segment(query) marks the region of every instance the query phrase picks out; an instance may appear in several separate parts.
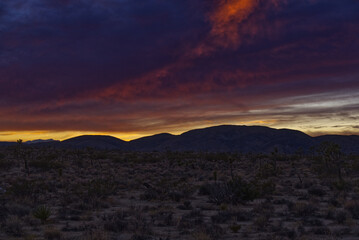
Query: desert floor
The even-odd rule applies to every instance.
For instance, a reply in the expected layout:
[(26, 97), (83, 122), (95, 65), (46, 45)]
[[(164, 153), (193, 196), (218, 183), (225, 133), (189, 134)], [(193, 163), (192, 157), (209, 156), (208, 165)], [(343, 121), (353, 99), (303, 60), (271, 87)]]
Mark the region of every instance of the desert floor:
[[(307, 155), (286, 155), (275, 152), (268, 154), (180, 153), (176, 152), (128, 153), (118, 151), (72, 150), (18, 146), (0, 149), (0, 239), (134, 239), (191, 239), (195, 240), (218, 239), (359, 239), (359, 158), (354, 156), (341, 156), (340, 161), (327, 158), (319, 154)], [(337, 171), (341, 171), (341, 180)]]

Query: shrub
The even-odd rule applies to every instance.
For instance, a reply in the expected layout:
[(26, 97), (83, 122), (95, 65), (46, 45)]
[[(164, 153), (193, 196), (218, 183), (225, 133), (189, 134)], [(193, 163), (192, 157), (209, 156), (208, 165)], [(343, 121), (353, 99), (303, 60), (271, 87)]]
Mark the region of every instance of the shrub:
[(140, 211), (136, 211), (135, 214), (135, 218), (130, 220), (128, 228), (130, 231), (142, 234), (148, 235), (153, 233), (151, 227), (150, 222), (148, 222), (146, 217), (143, 213), (142, 215), (143, 209)]
[(259, 181), (255, 183), (259, 189), (261, 197), (262, 196), (264, 196), (269, 195), (274, 193), (276, 188), (276, 184), (271, 180), (268, 180), (264, 181)]
[(152, 236), (145, 234), (135, 234), (129, 239), (132, 240), (152, 240), (153, 238)]
[(213, 223), (216, 223), (221, 224), (225, 223), (229, 221), (233, 218), (233, 213), (230, 211), (221, 211), (216, 215), (211, 216), (211, 219)]
[(309, 203), (296, 203), (293, 210), (294, 210), (295, 216), (300, 217), (302, 217), (313, 216), (318, 209), (313, 205)]
[(55, 229), (49, 229), (45, 230), (44, 234), (44, 238), (48, 240), (60, 240), (62, 238), (62, 234), (59, 230)]
[(5, 155), (1, 153), (0, 154), (0, 169), (8, 169), (12, 167), (13, 166), (13, 162), (9, 160), (5, 159)]
[(230, 188), (227, 184), (223, 183), (215, 183), (208, 186), (209, 200), (209, 201), (218, 205), (222, 204), (223, 203), (228, 203), (232, 201), (232, 193)]
[(232, 193), (232, 203), (238, 203), (242, 201), (251, 201), (261, 196), (261, 194), (260, 190), (258, 186), (255, 182), (247, 182), (241, 178), (239, 177), (235, 177), (234, 179), (229, 181), (228, 184), (229, 188)]
[(37, 218), (41, 220), (41, 221), (43, 225), (50, 216), (51, 216), (51, 212), (50, 208), (46, 207), (48, 206), (42, 205), (44, 206), (40, 206), (36, 208), (33, 214), (35, 218)]
[(171, 211), (165, 210), (161, 210), (157, 212), (157, 210), (155, 213), (151, 214), (151, 220), (156, 226), (160, 226), (164, 227), (173, 226), (175, 225), (175, 220), (173, 217), (174, 213)]
[(309, 194), (321, 197), (325, 196), (326, 194), (325, 190), (320, 186), (316, 185), (311, 187), (308, 190), (308, 192)]
[(24, 198), (25, 197), (32, 197), (35, 191), (35, 182), (33, 181), (28, 181), (24, 179), (17, 179), (9, 189), (9, 193), (15, 196), (16, 197)]
[(314, 229), (313, 228), (312, 232), (317, 235), (331, 235), (331, 230), (327, 227), (319, 227)]
[(346, 202), (345, 209), (348, 210), (350, 212), (351, 212), (353, 218), (355, 219), (359, 219), (359, 202), (357, 201), (351, 201), (347, 203)]
[(96, 179), (89, 182), (88, 182), (86, 187), (87, 189), (87, 193), (88, 197), (93, 197), (102, 198), (102, 199), (107, 197), (115, 192), (116, 188), (116, 183), (110, 179)]
[(233, 224), (235, 225), (231, 225), (230, 228), (231, 229), (233, 233), (239, 233), (237, 232), (241, 229), (241, 225)]
[(335, 220), (336, 218), (337, 223), (342, 224), (344, 223), (347, 218), (347, 215), (346, 211), (341, 210), (337, 210), (339, 211), (336, 211), (335, 216)]
[(193, 238), (197, 240), (211, 240), (211, 238), (207, 233), (203, 232), (197, 232), (193, 233)]
[(332, 184), (332, 188), (333, 186), (336, 190), (341, 191), (346, 191), (350, 190), (352, 186), (351, 186), (350, 182), (342, 180), (340, 181), (334, 181)]
[(29, 162), (29, 166), (35, 168), (39, 169), (42, 171), (47, 171), (53, 169), (59, 169), (63, 167), (61, 163), (55, 161), (51, 158), (48, 158), (44, 157), (42, 158), (38, 158), (40, 159), (33, 160)]
[(30, 212), (30, 208), (27, 206), (15, 203), (11, 203), (13, 204), (8, 204), (7, 210), (11, 215), (15, 215), (19, 217), (23, 217), (28, 215)]
[(263, 214), (259, 216), (254, 220), (253, 225), (254, 223), (254, 227), (255, 225), (258, 229), (262, 229), (264, 228), (268, 225), (269, 221), (269, 216), (265, 214)]
[(8, 214), (9, 210), (8, 212), (7, 206), (6, 208), (2, 203), (0, 206), (0, 223), (4, 221), (5, 221), (6, 217), (7, 219)]
[(91, 229), (85, 233), (83, 235), (80, 239), (87, 240), (108, 240), (112, 239), (106, 232), (100, 229), (93, 229), (93, 228)]
[(196, 210), (192, 210), (191, 212), (187, 214), (182, 216), (178, 224), (178, 228), (181, 229), (190, 229), (202, 224), (203, 222), (203, 216), (200, 211)]
[(273, 193), (275, 190), (275, 184), (270, 180), (262, 182), (257, 180), (248, 182), (239, 177), (235, 177), (229, 181), (225, 183), (221, 183), (217, 182), (212, 184), (206, 184), (200, 188), (200, 193), (204, 194), (208, 193), (210, 202), (212, 202), (218, 205), (224, 203), (228, 203), (237, 204), (243, 202), (252, 201), (257, 198)]
[(23, 227), (23, 223), (19, 217), (15, 216), (10, 216), (6, 219), (5, 223), (4, 228), (6, 232), (10, 235), (15, 237), (19, 237), (23, 235), (24, 233)]
[(106, 231), (117, 232), (117, 233), (122, 232), (125, 230), (126, 230), (128, 223), (125, 219), (126, 215), (122, 212), (117, 212), (111, 215), (107, 215), (103, 216), (104, 224), (104, 228)]
[(207, 225), (207, 223), (203, 228), (204, 232), (209, 235), (212, 240), (216, 240), (221, 238), (224, 234), (225, 232), (222, 228), (221, 226), (212, 224), (211, 225)]
[(253, 213), (249, 211), (237, 211), (233, 213), (237, 222), (238, 220), (239, 222), (244, 221), (250, 221), (253, 217)]

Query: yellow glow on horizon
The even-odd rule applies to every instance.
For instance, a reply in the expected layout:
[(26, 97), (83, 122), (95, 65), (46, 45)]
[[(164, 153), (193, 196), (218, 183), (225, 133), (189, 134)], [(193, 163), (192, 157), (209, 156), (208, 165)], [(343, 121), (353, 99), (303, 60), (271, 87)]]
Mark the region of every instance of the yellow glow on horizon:
[(45, 131), (11, 131), (7, 132), (0, 132), (0, 141), (13, 142), (21, 138), (23, 141), (27, 141), (39, 139), (48, 140), (46, 139), (63, 140), (82, 135), (108, 135), (116, 137), (121, 139), (127, 141), (145, 136), (148, 134), (126, 133), (107, 132), (77, 131), (65, 131), (61, 132)]
[(169, 127), (166, 129), (150, 131), (126, 132), (106, 132), (84, 131), (4, 131), (0, 132), (0, 141), (14, 142), (19, 139), (26, 141), (39, 139), (48, 140), (46, 139), (63, 140), (82, 135), (108, 135), (127, 141), (143, 137), (161, 133), (168, 133), (178, 135), (184, 132), (194, 129), (206, 128), (208, 127), (222, 125), (245, 125), (249, 126), (253, 125), (270, 127), (279, 129), (284, 128), (302, 131), (303, 132), (311, 136), (316, 136), (328, 134), (349, 135), (359, 135), (359, 128), (353, 128), (351, 124), (347, 123), (340, 126), (330, 127), (334, 124), (328, 124), (326, 119), (316, 120), (315, 125), (312, 125), (312, 122), (306, 122), (294, 126), (287, 122), (287, 124), (275, 119), (266, 119), (264, 120), (232, 121), (225, 122), (209, 121), (205, 121), (201, 123), (190, 126), (186, 125)]

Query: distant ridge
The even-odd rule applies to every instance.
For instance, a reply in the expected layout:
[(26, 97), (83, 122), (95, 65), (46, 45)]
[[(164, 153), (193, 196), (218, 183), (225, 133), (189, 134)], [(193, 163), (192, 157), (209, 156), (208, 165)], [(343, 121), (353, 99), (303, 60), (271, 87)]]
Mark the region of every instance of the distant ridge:
[(25, 144), (33, 144), (48, 143), (55, 142), (59, 142), (59, 141), (51, 139), (45, 139), (47, 140), (39, 139), (35, 139), (37, 140), (26, 141)]
[(96, 148), (103, 149), (118, 149), (123, 150), (127, 148), (128, 142), (122, 140), (115, 137), (110, 136), (98, 135), (84, 135), (80, 136), (68, 139), (61, 142), (61, 145), (69, 147), (85, 148), (86, 147)]
[(144, 151), (163, 150), (166, 148), (167, 144), (173, 141), (177, 138), (177, 137), (178, 136), (167, 133), (160, 133), (162, 134), (157, 134), (152, 136), (148, 136), (133, 140), (129, 142), (131, 150)]
[[(327, 135), (316, 137), (312, 137), (300, 131), (288, 129), (278, 129), (262, 126), (221, 125), (212, 127), (191, 130), (178, 135), (174, 135), (167, 133), (163, 133), (144, 137), (127, 142), (111, 136), (97, 135), (85, 135), (72, 138), (59, 142), (48, 142), (46, 145), (69, 148), (84, 148), (88, 147), (100, 149), (131, 151), (164, 151), (168, 150), (175, 151), (199, 151), (222, 152), (240, 152), (244, 153), (251, 152), (269, 152), (276, 148), (280, 151), (286, 153), (292, 153), (300, 150), (307, 151), (312, 147), (326, 141), (334, 142), (341, 145), (343, 151), (347, 153), (352, 153), (359, 154), (359, 135), (348, 136), (336, 135)], [(4, 145), (7, 146), (12, 143), (0, 143), (0, 146)]]
[(14, 142), (0, 142), (0, 147), (2, 147), (11, 146), (17, 144)]
[(339, 135), (325, 135), (321, 136), (315, 137), (316, 141), (319, 142), (329, 141), (330, 142), (334, 142), (340, 145), (343, 151), (349, 153), (354, 153), (359, 154), (359, 135), (351, 135), (347, 136)]

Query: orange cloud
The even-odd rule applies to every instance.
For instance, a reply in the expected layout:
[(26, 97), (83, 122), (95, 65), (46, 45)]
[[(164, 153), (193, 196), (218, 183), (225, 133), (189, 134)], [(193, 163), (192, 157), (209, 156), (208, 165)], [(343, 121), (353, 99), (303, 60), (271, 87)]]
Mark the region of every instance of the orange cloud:
[[(266, 16), (266, 12), (269, 9), (274, 9), (278, 10), (279, 8), (287, 3), (287, 0), (267, 0), (263, 1), (259, 0), (220, 0), (218, 4), (215, 6), (213, 11), (209, 12), (209, 21), (211, 25), (211, 29), (207, 37), (203, 42), (199, 43), (196, 47), (192, 49), (188, 55), (194, 58), (202, 56), (206, 56), (223, 48), (230, 48), (235, 49), (241, 45), (245, 41), (249, 41), (248, 36), (255, 36), (260, 32), (265, 32), (269, 30), (263, 28), (261, 21), (265, 21)], [(257, 17), (252, 17), (255, 13)]]
[(258, 0), (222, 0), (219, 5), (219, 9), (212, 14), (210, 18), (212, 25), (211, 36), (213, 37), (216, 44), (223, 47), (236, 46), (240, 43), (240, 35), (238, 29), (238, 24), (239, 24), (247, 19), (259, 4)]

